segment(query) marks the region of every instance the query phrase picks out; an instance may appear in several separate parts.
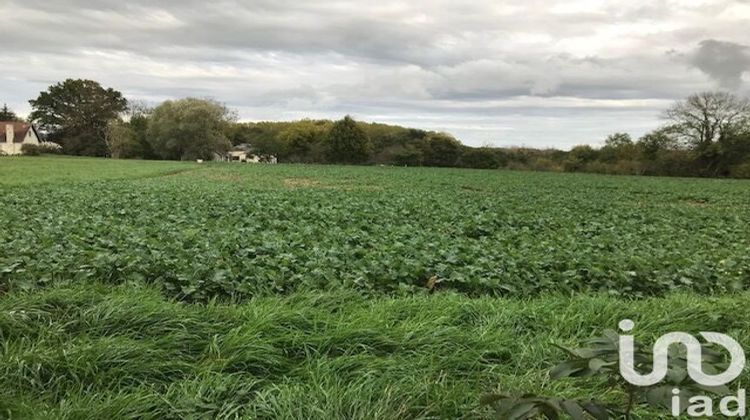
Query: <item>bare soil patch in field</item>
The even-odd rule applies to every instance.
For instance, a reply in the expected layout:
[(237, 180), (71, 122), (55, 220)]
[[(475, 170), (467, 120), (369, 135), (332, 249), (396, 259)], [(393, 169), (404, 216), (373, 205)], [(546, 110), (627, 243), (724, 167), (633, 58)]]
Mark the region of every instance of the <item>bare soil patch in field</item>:
[(323, 184), (319, 181), (312, 178), (302, 177), (296, 178), (286, 178), (282, 181), (287, 188), (324, 188), (329, 186)]

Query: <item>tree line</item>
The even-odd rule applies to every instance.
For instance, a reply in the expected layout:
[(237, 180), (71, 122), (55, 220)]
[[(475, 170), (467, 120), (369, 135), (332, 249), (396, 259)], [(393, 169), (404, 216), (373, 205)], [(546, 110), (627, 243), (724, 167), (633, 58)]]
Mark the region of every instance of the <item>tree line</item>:
[[(50, 87), (30, 102), (32, 109), (29, 120), (37, 124), (48, 141), (60, 144), (65, 154), (122, 158), (182, 160), (210, 159), (227, 151), (234, 145), (249, 144), (260, 154), (273, 154), (280, 162), (299, 163), (329, 163), (456, 167), (494, 169), (498, 168), (619, 174), (750, 178), (750, 101), (727, 92), (701, 92), (676, 102), (663, 113), (663, 126), (636, 139), (625, 133), (615, 133), (607, 137), (602, 147), (577, 146), (568, 151), (553, 149), (478, 147), (466, 146), (449, 134), (384, 124), (359, 122), (347, 116), (340, 120), (305, 120), (289, 122), (238, 122), (236, 114), (222, 103), (209, 99), (188, 98), (166, 101), (154, 107), (135, 101), (128, 102), (120, 92), (93, 81), (68, 79)], [(16, 120), (17, 116), (5, 106), (0, 111), (0, 120)]]

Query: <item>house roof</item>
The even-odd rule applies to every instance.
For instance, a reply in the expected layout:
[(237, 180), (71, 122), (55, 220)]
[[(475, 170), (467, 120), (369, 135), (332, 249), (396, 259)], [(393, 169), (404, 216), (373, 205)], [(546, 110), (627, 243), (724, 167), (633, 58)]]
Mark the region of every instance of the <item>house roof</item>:
[(8, 125), (12, 125), (14, 132), (14, 143), (22, 143), (27, 135), (28, 131), (34, 129), (32, 124), (24, 122), (14, 122), (0, 122), (0, 142), (6, 142), (6, 130)]

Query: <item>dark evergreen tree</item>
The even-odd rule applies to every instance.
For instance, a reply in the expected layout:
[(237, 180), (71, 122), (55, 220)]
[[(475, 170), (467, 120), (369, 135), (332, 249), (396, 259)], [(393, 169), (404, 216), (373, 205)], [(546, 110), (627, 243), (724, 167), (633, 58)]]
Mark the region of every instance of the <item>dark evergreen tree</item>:
[(17, 116), (7, 105), (8, 104), (4, 104), (2, 108), (0, 110), (0, 121), (18, 121), (20, 120)]

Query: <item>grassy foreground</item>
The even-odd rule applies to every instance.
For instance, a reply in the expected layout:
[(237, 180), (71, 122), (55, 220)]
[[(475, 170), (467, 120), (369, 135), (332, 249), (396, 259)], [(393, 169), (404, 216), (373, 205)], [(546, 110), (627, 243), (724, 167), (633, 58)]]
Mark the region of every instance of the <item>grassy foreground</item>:
[(6, 297), (0, 301), (1, 356), (0, 361), (0, 412), (15, 418), (317, 418), (367, 419), (483, 417), (490, 414), (477, 408), (480, 395), (488, 391), (526, 392), (617, 401), (625, 398), (597, 381), (550, 381), (546, 371), (564, 356), (550, 342), (572, 346), (627, 317), (637, 321), (639, 335), (649, 340), (665, 331), (723, 330), (750, 346), (750, 315), (745, 309), (750, 302), (750, 294), (715, 299), (682, 294), (633, 302), (605, 296), (541, 297), (530, 300), (486, 298), (471, 299), (455, 294), (393, 298), (365, 298), (355, 293), (335, 292), (256, 298), (240, 305), (185, 305), (164, 298), (157, 289), (134, 285), (81, 284)]
[[(386, 418), (484, 418), (491, 414), (479, 407), (479, 396), (488, 392), (534, 393), (622, 402), (624, 396), (597, 380), (551, 381), (546, 371), (564, 357), (551, 343), (574, 346), (627, 318), (636, 320), (638, 339), (648, 343), (667, 331), (720, 331), (750, 346), (750, 315), (745, 309), (750, 301), (750, 182), (403, 168), (219, 165), (161, 162), (133, 162), (45, 157), (0, 159), (0, 210), (4, 222), (0, 235), (0, 418)], [(649, 419), (663, 414), (638, 410)]]

